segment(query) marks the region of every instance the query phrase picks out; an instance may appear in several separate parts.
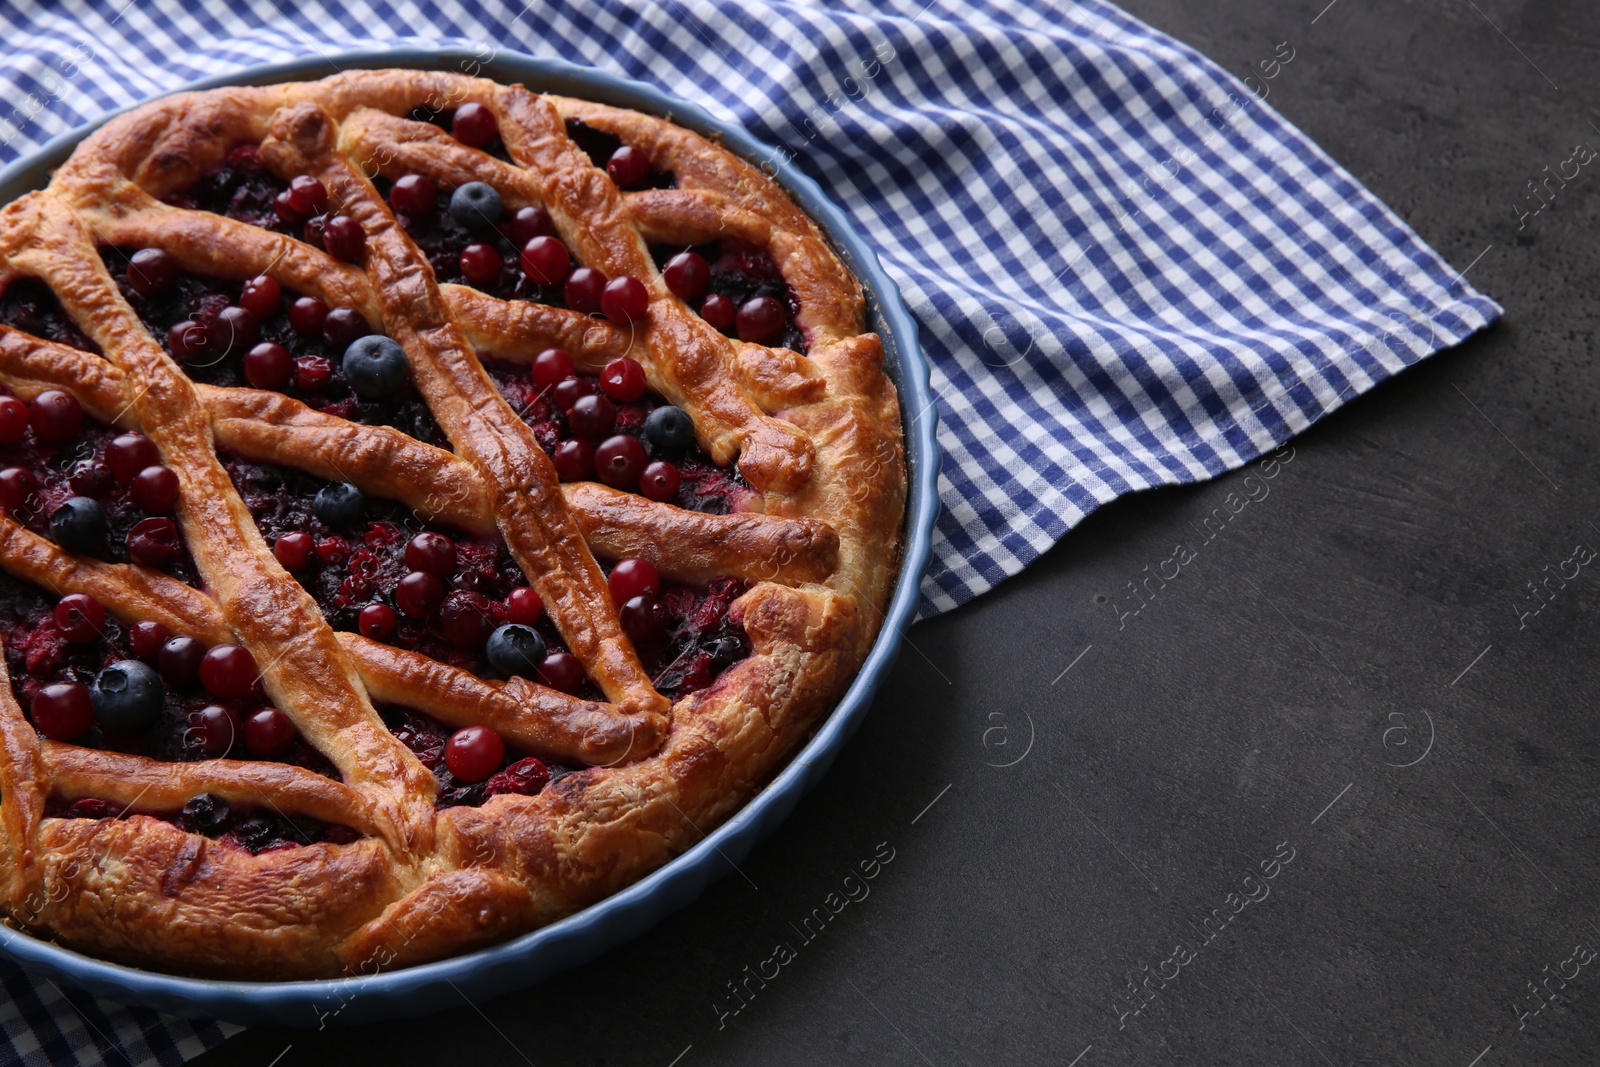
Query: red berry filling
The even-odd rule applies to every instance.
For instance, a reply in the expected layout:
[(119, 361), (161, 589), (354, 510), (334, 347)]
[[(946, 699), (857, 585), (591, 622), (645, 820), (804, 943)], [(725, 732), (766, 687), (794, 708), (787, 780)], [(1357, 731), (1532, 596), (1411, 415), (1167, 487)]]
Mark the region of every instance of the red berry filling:
[[(223, 462), (259, 529), (280, 559), (289, 554), (297, 566), (288, 568), (318, 603), (331, 626), (338, 630), (350, 630), (488, 677), (496, 677), (485, 656), (484, 645), (493, 628), (534, 615), (524, 576), (501, 540), (485, 541), (446, 526), (421, 527), (413, 513), (398, 503), (367, 497), (361, 521), (350, 527), (331, 527), (317, 516), (313, 500), (328, 483), (288, 468), (248, 462), (223, 454)], [(533, 622), (552, 651), (566, 647), (546, 615)], [(298, 550), (307, 540), (316, 547), (303, 558)], [(598, 698), (598, 691), (588, 687), (585, 695)]]
[(425, 402), (409, 383), (390, 399), (361, 398), (352, 389), (343, 370), (344, 348), (369, 331), (364, 319), (351, 308), (328, 308), (320, 300), (253, 279), (242, 283), (179, 272), (170, 288), (147, 296), (132, 283), (130, 249), (102, 248), (103, 259), (133, 308), (157, 338), (167, 338), (169, 348), (193, 380), (217, 386), (262, 388), (283, 392), (315, 409), (359, 423), (391, 426), (428, 443), (447, 444)]
[(489, 109), (477, 104), (465, 104), (460, 109), (434, 110), (422, 105), (414, 109), (407, 117), (412, 120), (431, 124), (445, 131), (470, 147), (476, 148), (504, 162), (511, 162), (499, 133), (497, 120)]
[(548, 762), (506, 746), (503, 740), (485, 727), (469, 727), (458, 730), (420, 712), (396, 706), (380, 705), (379, 710), (389, 728), (439, 780), (438, 809), (460, 806), (478, 806), (494, 796), (505, 794), (536, 795), (549, 783), (580, 768)]
[(161, 812), (126, 806), (104, 798), (85, 798), (72, 800), (52, 796), (46, 801), (45, 817), (62, 818), (123, 819), (135, 817), (154, 818), (215, 840), (221, 847), (243, 849), (255, 854), (321, 842), (350, 843), (360, 839), (360, 833), (348, 826), (326, 823), (306, 815), (285, 815), (273, 809), (244, 805), (232, 805), (216, 794), (203, 794), (191, 799), (179, 812)]
[(716, 328), (740, 339), (773, 347), (785, 347), (804, 354), (807, 350), (805, 337), (793, 322), (799, 304), (769, 254), (763, 249), (732, 237), (690, 250), (688, 255), (681, 246), (658, 246), (651, 250), (671, 289)]
[[(658, 455), (644, 433), (645, 420), (665, 401), (651, 392), (641, 391), (633, 401), (617, 402), (606, 395), (606, 379), (585, 375), (566, 376), (552, 386), (541, 385), (538, 379), (555, 374), (557, 361), (546, 354), (531, 368), (485, 360), (485, 367), (509, 403), (533, 429), (541, 445), (550, 454), (563, 481), (616, 479), (606, 483), (687, 509), (722, 515), (743, 510), (755, 494), (734, 467), (719, 467), (696, 445), (672, 456)], [(600, 457), (614, 461), (603, 471), (597, 471), (598, 447), (623, 434), (643, 446), (644, 461), (635, 467), (639, 454), (617, 443)], [(630, 371), (618, 367), (610, 393), (630, 394), (636, 384)], [(650, 467), (656, 463), (671, 464), (679, 479), (670, 496), (664, 492), (672, 484), (670, 473), (659, 469), (650, 477)], [(592, 396), (606, 400), (606, 405), (587, 403)]]
[(99, 355), (99, 347), (87, 338), (66, 314), (52, 290), (42, 282), (32, 278), (16, 278), (7, 283), (0, 295), (0, 322), (37, 337)]
[(668, 189), (677, 188), (676, 176), (673, 172), (657, 170), (651, 166), (647, 153), (636, 146), (625, 145), (617, 136), (584, 123), (581, 119), (568, 119), (565, 123), (567, 135), (590, 159), (594, 166), (606, 171), (618, 187), (625, 190), (651, 188)]
[[(563, 284), (571, 264), (569, 255), (540, 209), (505, 210), (493, 228), (470, 229), (449, 211), (452, 189), (435, 186), (432, 210), (419, 211), (422, 190), (378, 179), (377, 187), (393, 205), (399, 189), (399, 200), (412, 210), (396, 208), (399, 221), (428, 260), (439, 283), (468, 285), (501, 299), (522, 299), (555, 306), (575, 306), (564, 297)], [(538, 243), (530, 260), (523, 253), (532, 242)], [(536, 268), (532, 277), (525, 268), (525, 259)]]
[[(39, 535), (50, 538), (50, 516), (72, 496), (94, 498), (104, 511), (106, 560), (113, 562), (134, 562), (163, 571), (186, 583), (197, 584), (192, 560), (174, 523), (163, 516), (173, 508), (167, 491), (175, 488), (175, 475), (162, 465), (153, 444), (138, 434), (127, 434), (82, 415), (73, 401), (75, 431), (69, 436), (50, 441), (39, 434), (40, 405), (34, 402), (34, 421), (16, 443), (0, 445), (0, 502), (11, 518)], [(129, 463), (145, 464), (131, 478), (124, 478)]]
[(296, 206), (295, 215), (300, 216), (298, 226), (285, 221), (275, 205), (279, 196), (291, 197), (290, 184), (283, 181), (265, 167), (255, 145), (238, 145), (227, 153), (222, 163), (204, 172), (189, 186), (164, 198), (166, 203), (179, 207), (210, 212), (274, 231), (299, 236), (305, 220), (315, 211), (300, 212), (297, 207), (313, 207), (303, 196)]
[[(234, 687), (244, 695), (222, 700), (203, 683), (206, 648), (187, 636), (164, 637), (152, 623), (125, 624), (82, 593), (59, 598), (0, 572), (0, 631), (15, 699), (45, 736), (85, 746), (180, 762), (223, 756), (238, 759), (269, 756), (249, 743), (245, 731), (231, 728), (267, 708), (251, 674), (250, 685)], [(127, 732), (111, 730), (78, 715), (97, 674), (112, 662), (140, 658), (162, 675), (166, 701), (150, 726)], [(338, 778), (335, 768), (294, 732), (287, 743), (269, 757)]]

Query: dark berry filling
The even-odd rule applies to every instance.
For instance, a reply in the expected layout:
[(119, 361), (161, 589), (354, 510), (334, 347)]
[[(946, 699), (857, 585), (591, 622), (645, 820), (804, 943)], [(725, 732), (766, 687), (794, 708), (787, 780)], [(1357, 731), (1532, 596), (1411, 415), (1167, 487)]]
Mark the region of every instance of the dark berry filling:
[[(515, 219), (511, 212), (503, 212), (493, 227), (469, 228), (450, 211), (451, 190), (441, 189), (437, 192), (435, 209), (428, 218), (416, 218), (403, 212), (396, 213), (398, 220), (428, 260), (438, 282), (471, 286), (500, 299), (518, 299), (559, 307), (565, 306), (562, 284), (540, 285), (526, 275), (521, 266), (521, 248), (514, 236)], [(483, 246), (499, 258), (499, 273), (490, 279), (482, 275), (470, 279), (463, 267), (463, 254), (471, 246)], [(392, 184), (380, 179), (376, 184), (385, 198), (389, 198)], [(490, 255), (475, 250), (473, 255)]]
[[(613, 420), (610, 430), (599, 436), (625, 435), (641, 442), (648, 461), (672, 462), (679, 476), (679, 491), (667, 502), (682, 508), (712, 514), (727, 514), (744, 509), (755, 494), (734, 467), (718, 467), (696, 443), (669, 454), (657, 449), (645, 433), (645, 423), (651, 412), (666, 402), (648, 391), (632, 402), (612, 402)], [(532, 427), (541, 446), (553, 456), (564, 442), (582, 439), (574, 432), (571, 417), (561, 409), (561, 387), (540, 387), (528, 367), (484, 359), (485, 368), (511, 406)], [(584, 383), (585, 396), (602, 395), (597, 377), (577, 374), (575, 379)], [(591, 480), (586, 476), (563, 480)]]
[(275, 199), (288, 189), (288, 184), (265, 167), (255, 145), (246, 144), (233, 147), (225, 157), (223, 163), (204, 172), (189, 186), (164, 198), (172, 206), (222, 215), (248, 224), (299, 237), (301, 226), (287, 224), (278, 214), (274, 205)]
[(122, 819), (140, 815), (164, 821), (186, 831), (211, 838), (224, 848), (238, 848), (257, 854), (322, 842), (351, 843), (361, 838), (359, 832), (347, 826), (329, 823), (304, 815), (285, 815), (275, 810), (247, 805), (232, 805), (216, 794), (203, 794), (192, 799), (178, 812), (160, 812), (125, 806), (103, 798), (84, 798), (73, 801), (51, 796), (46, 803), (45, 816), (56, 818)]
[(548, 784), (580, 769), (576, 767), (544, 761), (507, 747), (495, 772), (479, 780), (468, 781), (451, 773), (447, 759), (447, 745), (456, 730), (423, 713), (393, 705), (380, 705), (379, 710), (387, 726), (439, 780), (436, 808), (441, 809), (458, 806), (479, 806), (492, 797), (503, 794), (536, 795)]
[[(544, 613), (531, 622), (513, 613), (513, 594), (527, 583), (503, 541), (478, 539), (455, 529), (422, 522), (398, 503), (362, 496), (349, 522), (334, 526), (319, 515), (318, 496), (331, 484), (290, 469), (224, 456), (224, 463), (261, 533), (316, 601), (334, 629), (359, 632), (487, 678), (506, 677), (492, 666), (485, 648), (491, 631), (512, 621), (534, 626), (550, 653), (566, 650), (553, 621)], [(637, 643), (642, 662), (664, 693), (683, 694), (709, 685), (719, 671), (749, 654), (742, 630), (727, 617), (728, 607), (748, 586), (726, 577), (702, 589), (671, 582), (663, 583), (658, 599), (663, 611), (654, 639)], [(388, 609), (378, 626), (363, 627), (363, 611), (375, 604)], [(586, 679), (577, 693), (587, 699), (601, 699), (600, 691)]]
[[(412, 120), (433, 125), (452, 135), (456, 135), (456, 109), (436, 110), (423, 105), (413, 109), (406, 117)], [(486, 143), (472, 145), (503, 162), (511, 162), (503, 141), (496, 132)]]
[(41, 281), (33, 278), (15, 278), (0, 293), (0, 322), (31, 335), (99, 355), (100, 349), (82, 333), (67, 315), (53, 291)]
[[(327, 328), (319, 327), (312, 332), (296, 328), (291, 310), (302, 294), (282, 289), (273, 313), (262, 317), (241, 308), (242, 293), (250, 283), (179, 273), (171, 289), (148, 296), (129, 282), (133, 250), (108, 247), (102, 249), (103, 258), (126, 298), (148, 328), (173, 351), (173, 326), (186, 322), (195, 324), (191, 336), (205, 339), (195, 352), (179, 337), (185, 351), (173, 353), (194, 381), (225, 387), (272, 387), (324, 413), (369, 425), (387, 425), (434, 445), (450, 447), (425, 402), (408, 382), (392, 398), (374, 399), (360, 397), (353, 391), (343, 366), (343, 351), (330, 342)], [(268, 384), (258, 370), (251, 381), (251, 351), (266, 343), (280, 346), (288, 356), (282, 375)], [(365, 332), (365, 326), (350, 327)]]
[[(361, 496), (356, 522), (334, 526), (319, 517), (315, 499), (330, 483), (291, 469), (223, 456), (224, 464), (269, 546), (300, 534), (309, 539), (311, 550), (286, 562), (336, 630), (367, 632), (360, 626), (362, 610), (375, 603), (390, 608), (389, 633), (378, 639), (483, 676), (496, 677), (484, 654), (485, 626), (491, 629), (508, 622), (506, 597), (527, 582), (502, 541), (479, 539), (458, 530), (423, 522), (397, 502)], [(454, 551), (442, 574), (419, 569), (416, 549), (406, 552), (418, 533), (446, 538)], [(544, 616), (534, 624), (551, 650), (564, 649), (554, 625)], [(411, 597), (413, 586), (435, 583), (431, 596)], [(414, 573), (433, 578), (433, 583), (406, 579)], [(599, 692), (586, 686), (585, 695), (596, 696)]]
[[(4, 644), (13, 693), (24, 712), (33, 718), (34, 704), (46, 688), (63, 682), (91, 690), (100, 671), (121, 660), (143, 660), (160, 673), (165, 694), (160, 708), (148, 725), (127, 731), (112, 729), (97, 719), (73, 744), (176, 762), (188, 762), (224, 756), (237, 759), (253, 758), (244, 723), (268, 704), (258, 684), (245, 696), (225, 700), (207, 692), (197, 671), (179, 665), (163, 650), (137, 649), (132, 628), (113, 616), (105, 615), (98, 635), (86, 640), (63, 627), (55, 596), (0, 572), (0, 639)], [(296, 734), (288, 750), (272, 758), (336, 778), (340, 776), (331, 763)], [(230, 725), (208, 728), (203, 719), (208, 708), (222, 708), (217, 717)], [(195, 646), (196, 660), (204, 646)]]
[[(689, 300), (712, 324), (726, 333), (773, 347), (785, 347), (804, 354), (807, 350), (806, 339), (794, 323), (798, 301), (767, 251), (740, 239), (731, 237), (688, 250), (702, 257), (709, 270), (709, 280), (704, 293)], [(673, 257), (686, 250), (679, 246), (656, 246), (651, 250), (659, 268), (666, 269)], [(747, 336), (753, 323), (750, 317), (764, 312), (775, 317), (760, 336)], [(705, 308), (705, 301), (721, 301), (727, 320), (720, 320), (716, 308)], [(772, 301), (773, 305), (751, 304), (763, 299)]]
[[(151, 524), (162, 528), (153, 539), (148, 526), (135, 531), (144, 522), (163, 519), (170, 508), (148, 511), (140, 506), (165, 503), (165, 493), (145, 493), (148, 482), (139, 478), (140, 471), (123, 470), (124, 477), (114, 476), (121, 449), (112, 443), (125, 435), (83, 415), (75, 432), (64, 439), (44, 440), (38, 430), (38, 414), (19, 441), (0, 445), (0, 502), (7, 503), (9, 516), (35, 533), (61, 540), (60, 524), (52, 534), (52, 518), (70, 497), (95, 499), (104, 517), (103, 533), (95, 532), (90, 554), (118, 563), (134, 562), (163, 571), (188, 584), (199, 584), (192, 559), (177, 527), (160, 521)], [(27, 472), (33, 484), (18, 492), (19, 499), (8, 498), (13, 471)], [(142, 443), (152, 465), (160, 463), (152, 445)], [(75, 551), (86, 546), (64, 542), (63, 547)], [(139, 557), (130, 557), (130, 547)]]
[[(573, 118), (565, 121), (567, 135), (590, 159), (595, 167), (606, 169), (623, 145), (621, 139), (615, 135), (584, 123), (581, 119)], [(672, 189), (677, 187), (676, 176), (673, 172), (648, 169), (640, 179), (629, 182), (618, 182), (623, 188), (649, 188)]]
[(723, 670), (746, 658), (752, 649), (742, 627), (729, 617), (730, 605), (748, 590), (748, 584), (734, 578), (717, 578), (704, 589), (664, 581), (659, 598), (667, 623), (665, 639), (657, 645), (635, 642), (640, 656), (657, 689), (669, 696), (682, 696), (708, 687)]

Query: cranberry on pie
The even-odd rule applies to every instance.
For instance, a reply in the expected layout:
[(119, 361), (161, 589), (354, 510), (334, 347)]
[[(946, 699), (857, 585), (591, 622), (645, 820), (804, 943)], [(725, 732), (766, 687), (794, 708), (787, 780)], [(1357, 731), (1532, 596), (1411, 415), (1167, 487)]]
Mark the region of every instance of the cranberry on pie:
[(84, 141), (47, 187), (0, 213), (0, 822), (4, 914), (16, 925), (91, 953), (156, 969), (237, 978), (309, 978), (415, 964), (502, 940), (562, 917), (627, 885), (690, 846), (754, 794), (831, 708), (871, 648), (897, 568), (906, 485), (898, 404), (855, 282), (808, 218), (761, 172), (699, 135), (644, 114), (443, 73), (384, 69), (295, 84), (176, 95), (118, 118)]

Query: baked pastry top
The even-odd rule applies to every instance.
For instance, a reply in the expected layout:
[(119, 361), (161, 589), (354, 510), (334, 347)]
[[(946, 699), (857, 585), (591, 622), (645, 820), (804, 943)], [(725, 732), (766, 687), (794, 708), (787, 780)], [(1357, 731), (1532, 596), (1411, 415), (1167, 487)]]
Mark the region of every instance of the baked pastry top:
[(761, 787), (832, 707), (872, 647), (898, 567), (906, 487), (899, 407), (859, 287), (810, 219), (764, 174), (717, 144), (661, 118), (455, 74), (377, 69), (308, 82), (173, 95), (119, 117), (84, 140), (47, 186), (0, 211), (0, 909), (10, 924), (102, 957), (172, 972), (242, 979), (305, 979), (408, 966), (504, 940), (569, 914), (638, 879), (699, 840)]

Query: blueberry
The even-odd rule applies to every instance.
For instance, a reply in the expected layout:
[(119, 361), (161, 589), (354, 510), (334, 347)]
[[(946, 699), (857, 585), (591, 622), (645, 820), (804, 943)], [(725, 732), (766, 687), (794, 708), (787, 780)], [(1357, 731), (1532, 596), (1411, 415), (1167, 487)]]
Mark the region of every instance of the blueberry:
[(317, 518), (331, 528), (350, 528), (361, 522), (365, 516), (365, 496), (357, 487), (348, 483), (334, 483), (323, 488), (316, 495), (313, 502), (313, 509)]
[(102, 727), (116, 732), (130, 732), (146, 727), (158, 717), (165, 700), (165, 687), (158, 673), (140, 660), (117, 660), (99, 672), (93, 684), (91, 696), (95, 718)]
[(181, 823), (184, 829), (208, 835), (221, 831), (231, 817), (231, 808), (227, 801), (217, 794), (205, 793), (194, 797), (185, 804), (181, 812)]
[(490, 227), (499, 221), (503, 210), (501, 197), (497, 190), (486, 183), (473, 181), (461, 186), (452, 194), (449, 207), (450, 212), (457, 221), (470, 229), (480, 229)]
[(90, 497), (76, 496), (66, 500), (49, 517), (49, 529), (51, 538), (64, 549), (70, 552), (94, 556), (106, 556), (107, 518), (101, 505)]
[(378, 399), (391, 397), (402, 389), (409, 378), (409, 365), (403, 348), (391, 338), (380, 335), (367, 335), (355, 341), (346, 349), (342, 362), (343, 370), (355, 392), (365, 398)]
[(690, 447), (694, 442), (694, 427), (691, 419), (681, 408), (667, 405), (653, 410), (645, 421), (645, 434), (649, 442), (658, 452), (679, 453)]
[(490, 636), (486, 645), (486, 654), (492, 666), (498, 671), (508, 676), (517, 675), (534, 679), (546, 653), (544, 640), (532, 627), (520, 624), (507, 624), (499, 627)]
[(737, 637), (727, 636), (718, 639), (706, 648), (712, 658), (713, 667), (718, 670), (724, 669), (746, 656), (748, 652), (743, 641)]

